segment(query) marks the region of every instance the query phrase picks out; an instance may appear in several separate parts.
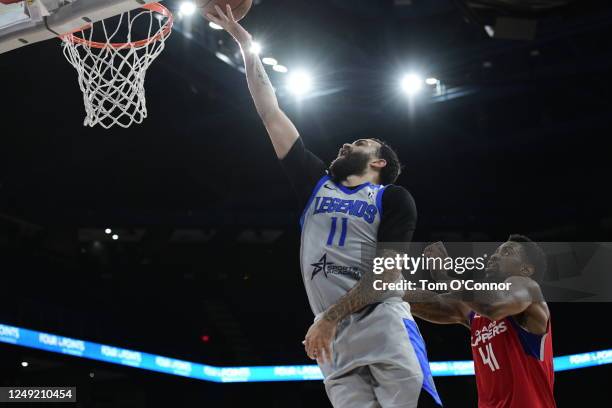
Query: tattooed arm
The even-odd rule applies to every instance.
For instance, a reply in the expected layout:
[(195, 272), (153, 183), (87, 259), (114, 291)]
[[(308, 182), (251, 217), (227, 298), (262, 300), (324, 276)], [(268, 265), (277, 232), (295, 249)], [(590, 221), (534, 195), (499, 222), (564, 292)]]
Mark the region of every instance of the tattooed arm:
[[(361, 278), (357, 284), (343, 296), (339, 299), (337, 303), (329, 307), (319, 319), (311, 326), (306, 335), (304, 343), (308, 356), (313, 359), (317, 359), (323, 362), (327, 361), (331, 361), (332, 354), (331, 349), (331, 342), (335, 335), (338, 322), (347, 316), (360, 310), (370, 304), (378, 302), (386, 298), (388, 291), (375, 289), (374, 282), (379, 279), (383, 283), (388, 283), (397, 282), (401, 276), (401, 271), (398, 269), (391, 269), (385, 270), (381, 275), (375, 275), (370, 267), (365, 269)], [(382, 256), (389, 257), (393, 257), (394, 253), (392, 254), (387, 252)], [(377, 285), (377, 287), (382, 287), (382, 285)]]
[[(365, 268), (364, 272), (359, 282), (324, 313), (322, 318), (330, 322), (337, 323), (347, 316), (360, 310), (370, 304), (378, 302), (386, 297), (387, 290), (376, 290), (374, 286), (374, 281), (379, 279), (383, 283), (388, 283), (397, 282), (401, 276), (401, 271), (398, 269), (386, 269), (379, 275), (375, 275), (371, 268)], [(383, 257), (394, 257), (396, 253), (385, 253)]]
[(258, 55), (250, 51), (252, 44), (252, 36), (236, 21), (228, 4), (225, 14), (218, 6), (215, 6), (219, 18), (208, 13), (207, 18), (224, 28), (240, 45), (244, 61), (248, 86), (256, 108), (266, 128), (278, 158), (283, 159), (300, 136), (295, 126), (280, 108), (274, 90), (263, 65)]
[(299, 133), (294, 125), (284, 112), (279, 108), (276, 96), (260, 59), (257, 55), (247, 51), (243, 51), (247, 75), (247, 82), (258, 113), (262, 120), (265, 126), (278, 158), (283, 159), (299, 137)]

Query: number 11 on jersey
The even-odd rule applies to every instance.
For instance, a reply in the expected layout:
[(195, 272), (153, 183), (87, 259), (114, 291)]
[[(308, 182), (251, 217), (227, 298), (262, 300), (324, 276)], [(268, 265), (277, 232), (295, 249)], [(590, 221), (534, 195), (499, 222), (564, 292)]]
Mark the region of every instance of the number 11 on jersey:
[[(348, 218), (343, 217), (339, 220), (341, 220), (341, 229), (338, 241), (338, 246), (344, 246), (348, 227)], [(334, 239), (335, 239), (338, 221), (338, 217), (331, 217), (331, 226), (327, 241), (327, 245), (329, 246), (334, 244)]]

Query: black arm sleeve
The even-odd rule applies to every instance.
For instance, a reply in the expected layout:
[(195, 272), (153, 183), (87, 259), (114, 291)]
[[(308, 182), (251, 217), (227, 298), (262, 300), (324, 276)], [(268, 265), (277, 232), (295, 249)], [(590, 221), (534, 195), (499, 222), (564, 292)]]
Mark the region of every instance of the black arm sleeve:
[(416, 205), (412, 196), (405, 188), (395, 185), (389, 185), (383, 193), (382, 204), (382, 217), (378, 232), (378, 242), (410, 242), (416, 227), (417, 217)]
[(313, 190), (317, 183), (326, 173), (326, 167), (322, 160), (305, 148), (303, 141), (300, 136), (296, 141), (286, 156), (280, 162), (290, 181), (298, 197), (301, 206), (304, 207), (311, 195)]

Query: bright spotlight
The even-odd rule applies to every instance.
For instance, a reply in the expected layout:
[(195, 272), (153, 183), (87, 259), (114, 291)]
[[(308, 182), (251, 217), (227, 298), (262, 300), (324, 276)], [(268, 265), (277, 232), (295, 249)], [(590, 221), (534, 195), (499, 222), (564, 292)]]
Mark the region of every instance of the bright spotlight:
[(190, 16), (193, 15), (196, 10), (196, 6), (194, 2), (189, 1), (185, 1), (181, 3), (179, 7), (179, 11), (180, 15), (186, 16)]
[(276, 59), (269, 57), (265, 57), (267, 58), (263, 58), (262, 61), (264, 64), (274, 66), (278, 64), (278, 62)]
[(113, 240), (118, 240), (119, 238), (120, 237), (116, 234), (113, 234), (112, 237)]
[(280, 73), (286, 73), (288, 72), (288, 68), (285, 66), (277, 64), (273, 66), (273, 70)]
[(213, 22), (209, 22), (209, 27), (216, 30), (221, 30), (224, 28), (222, 27), (217, 24)]
[(292, 93), (296, 95), (303, 95), (307, 93), (312, 89), (313, 83), (312, 78), (307, 72), (303, 71), (296, 71), (291, 74), (288, 79), (287, 84), (287, 89)]
[(109, 228), (107, 228), (106, 230), (105, 228), (105, 233), (107, 234), (111, 234), (112, 232), (113, 231)]
[(29, 363), (26, 361), (22, 361), (21, 364), (22, 367), (28, 367)]
[(257, 42), (252, 42), (250, 50), (251, 53), (258, 55), (262, 50), (262, 45)]
[(428, 85), (437, 85), (439, 81), (438, 80), (437, 78), (430, 77), (425, 80), (425, 83)]
[(401, 84), (403, 91), (409, 95), (413, 95), (419, 92), (422, 88), (423, 83), (423, 79), (419, 76), (415, 74), (409, 74), (404, 76)]

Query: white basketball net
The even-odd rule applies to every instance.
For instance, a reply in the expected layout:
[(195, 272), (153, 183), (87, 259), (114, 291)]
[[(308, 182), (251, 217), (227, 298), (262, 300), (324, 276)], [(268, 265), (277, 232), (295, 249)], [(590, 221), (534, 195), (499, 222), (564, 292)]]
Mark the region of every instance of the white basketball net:
[[(141, 123), (147, 116), (146, 102), (144, 85), (147, 69), (165, 47), (165, 40), (170, 34), (172, 23), (172, 14), (163, 15), (152, 9), (145, 8), (123, 13), (116, 21), (116, 27), (107, 27), (114, 24), (103, 21), (95, 24), (98, 36), (104, 35), (102, 42), (94, 42), (94, 24), (79, 31), (62, 37), (64, 55), (77, 71), (79, 85), (83, 95), (86, 114), (84, 125), (92, 127), (98, 124), (106, 129), (116, 125), (126, 128), (135, 123)], [(140, 19), (138, 27), (145, 27), (148, 23), (148, 39), (136, 41), (132, 39), (132, 27)]]

